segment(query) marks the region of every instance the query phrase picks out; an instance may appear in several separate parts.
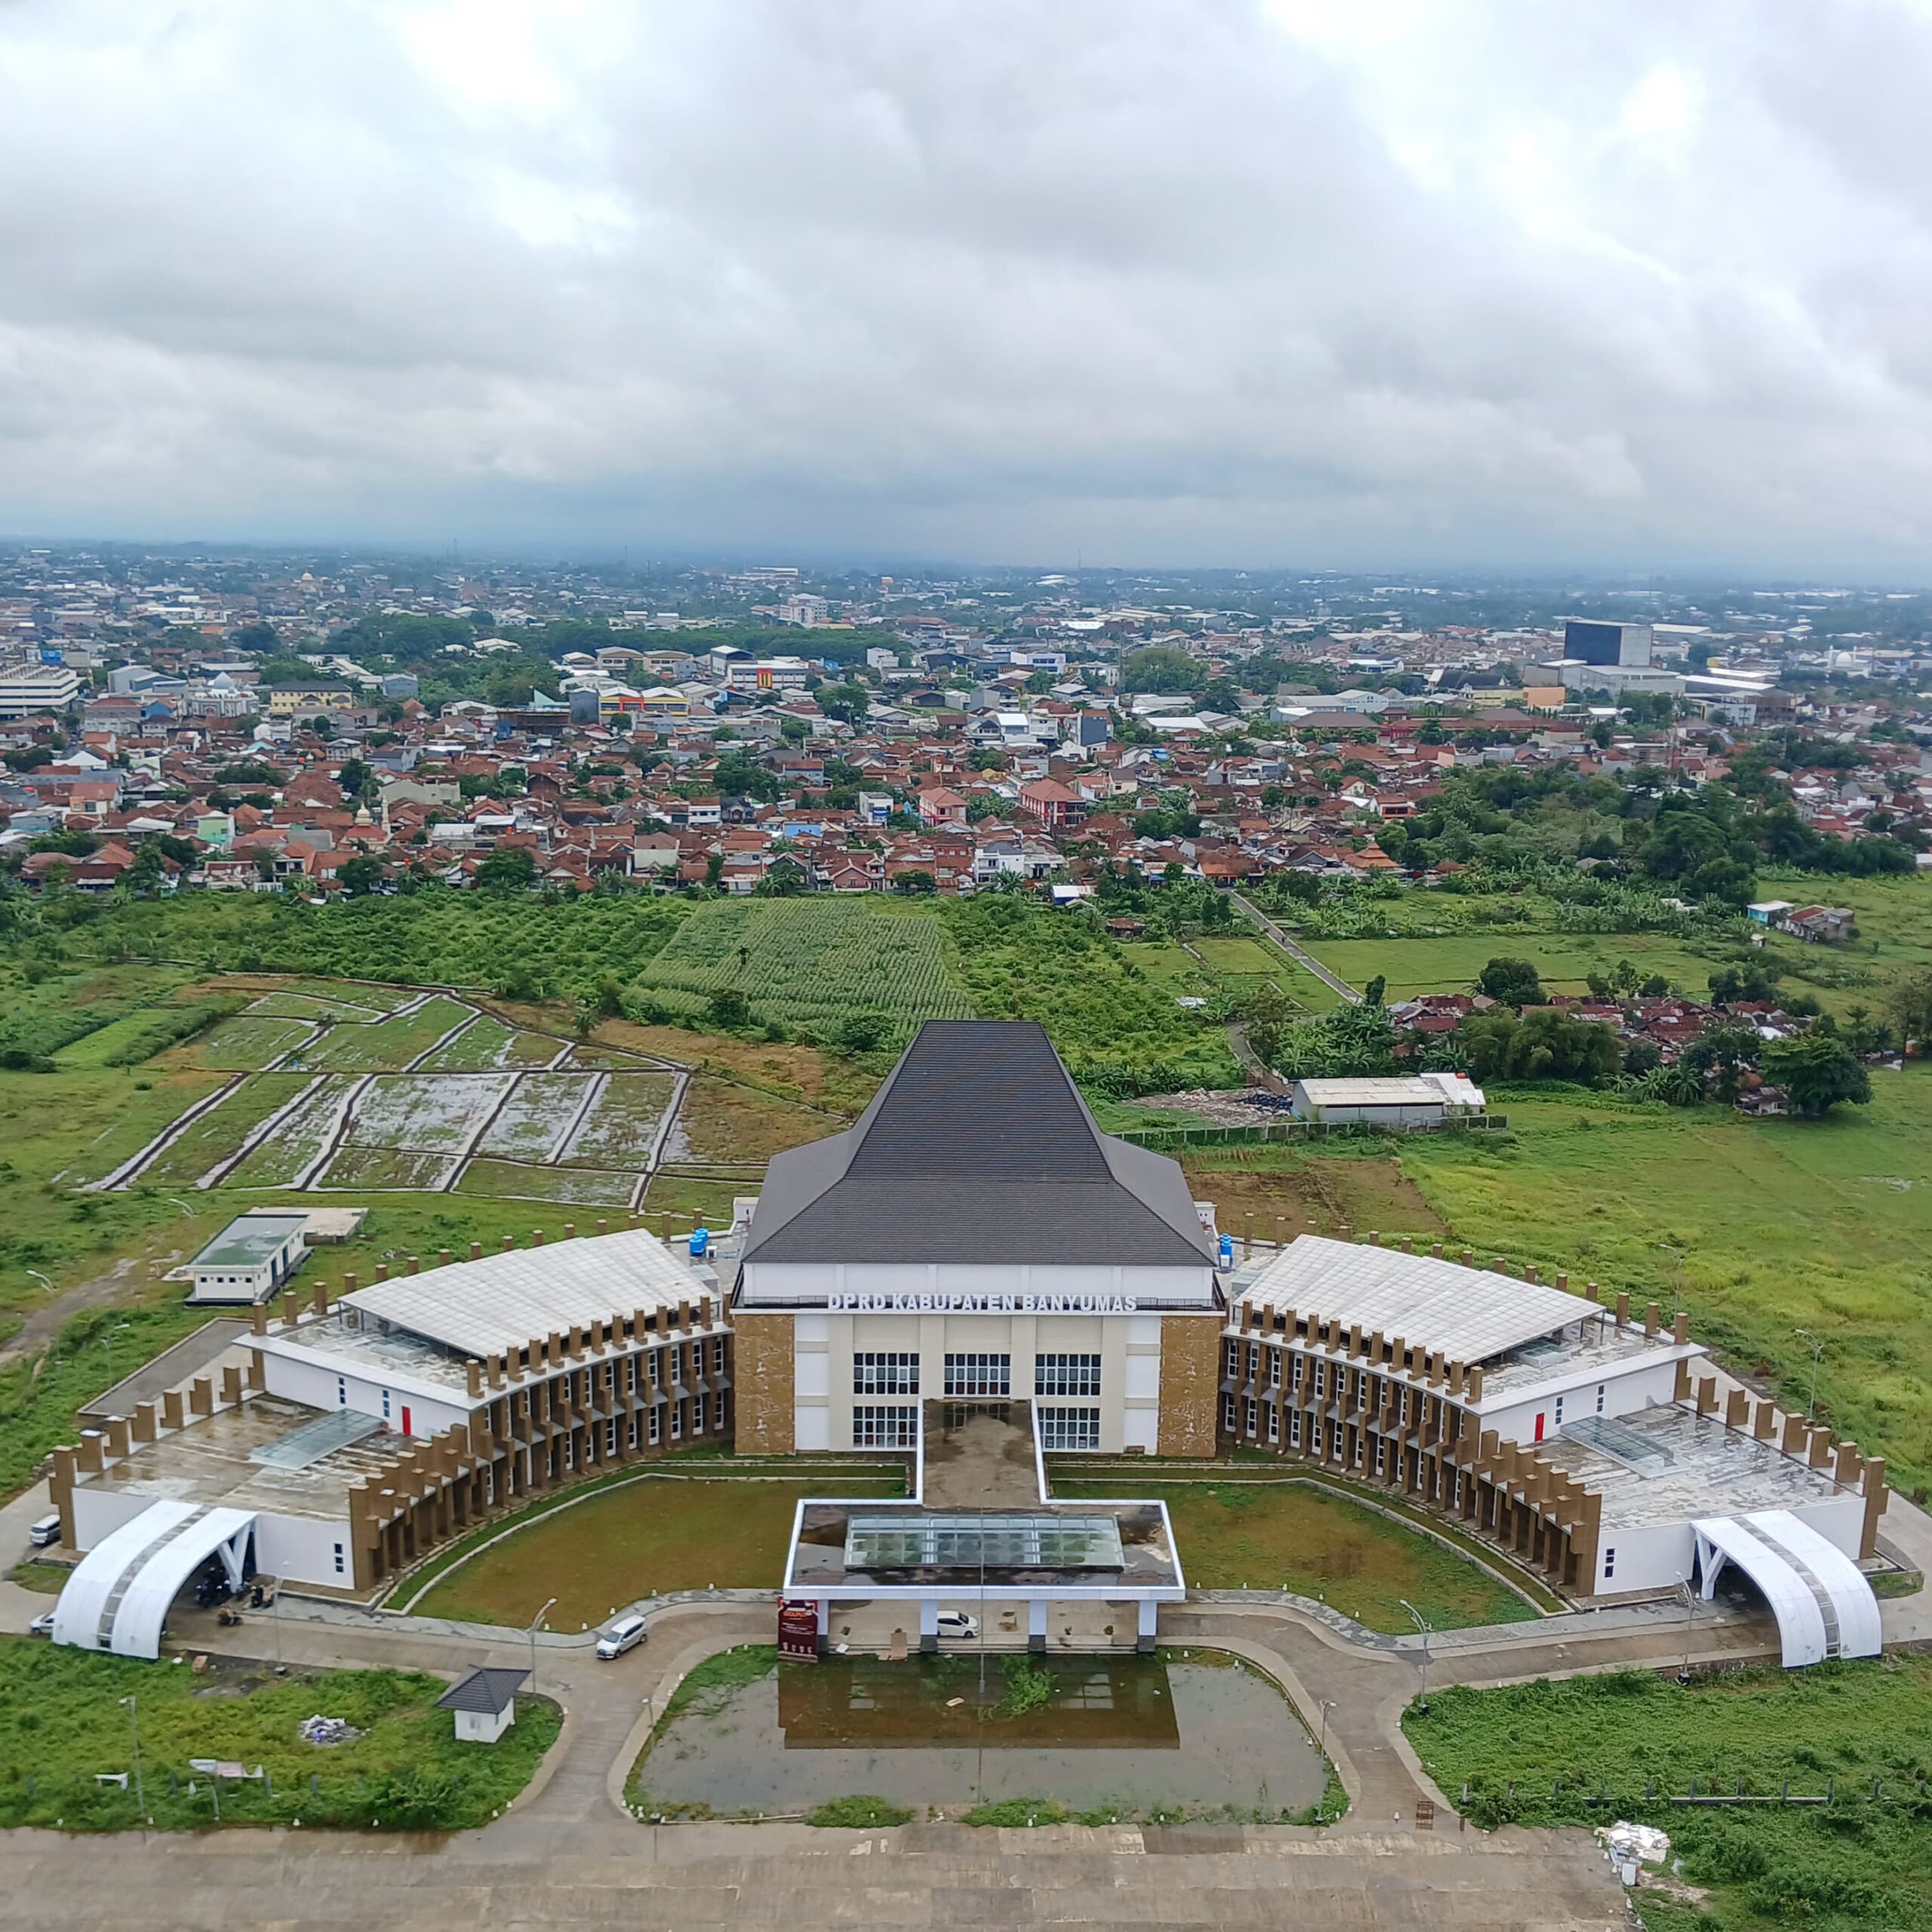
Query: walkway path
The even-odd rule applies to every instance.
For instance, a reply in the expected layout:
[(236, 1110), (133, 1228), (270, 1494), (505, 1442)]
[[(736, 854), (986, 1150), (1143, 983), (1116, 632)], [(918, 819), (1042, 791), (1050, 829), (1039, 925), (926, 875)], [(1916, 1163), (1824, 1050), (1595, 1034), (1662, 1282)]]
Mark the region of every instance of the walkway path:
[(1292, 960), (1318, 979), (1346, 1003), (1361, 1004), (1362, 994), (1321, 963), (1241, 894), (1231, 891), (1229, 896), (1235, 905)]

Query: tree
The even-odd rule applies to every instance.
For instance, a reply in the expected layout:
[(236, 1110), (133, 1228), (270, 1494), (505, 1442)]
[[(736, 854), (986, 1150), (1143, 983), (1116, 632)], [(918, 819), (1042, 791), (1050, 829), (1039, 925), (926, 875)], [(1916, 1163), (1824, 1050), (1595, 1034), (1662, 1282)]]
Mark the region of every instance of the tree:
[(352, 897), (371, 894), (383, 881), (385, 871), (381, 862), (368, 855), (358, 855), (344, 862), (337, 869), (336, 878), (346, 894)]
[(725, 989), (712, 994), (706, 1008), (706, 1023), (715, 1031), (728, 1032), (741, 1030), (751, 1023), (751, 1013), (748, 999), (742, 991)]
[(368, 764), (358, 758), (351, 758), (345, 761), (337, 773), (337, 783), (346, 799), (359, 800), (366, 797), (372, 789), (375, 781), (375, 772)]
[(1364, 989), (1363, 1004), (1371, 1008), (1381, 1008), (1384, 1004), (1386, 989), (1386, 976), (1377, 974), (1367, 982)]
[(884, 1045), (891, 1035), (891, 1023), (889, 1016), (878, 1012), (860, 1011), (844, 1017), (832, 1031), (831, 1041), (836, 1051), (849, 1055), (874, 1052)]
[(892, 882), (892, 890), (896, 893), (907, 896), (935, 894), (937, 889), (936, 878), (931, 872), (921, 869), (913, 869), (897, 873)]
[(1207, 681), (1205, 667), (1186, 652), (1169, 646), (1152, 646), (1132, 652), (1121, 661), (1119, 688), (1124, 691), (1172, 694), (1195, 692)]
[(1906, 969), (1894, 980), (1885, 996), (1885, 1008), (1903, 1045), (1916, 1041), (1922, 1045), (1932, 1040), (1932, 966), (1920, 965)]
[(1544, 997), (1537, 968), (1532, 961), (1511, 956), (1492, 957), (1478, 975), (1478, 991), (1500, 1004), (1516, 1008), (1543, 1004)]
[(1617, 1074), (1621, 1066), (1621, 1048), (1617, 1034), (1610, 1026), (1571, 1018), (1558, 1011), (1546, 1009), (1522, 1019), (1503, 1011), (1467, 1015), (1458, 1029), (1471, 1075), (1478, 1081), (1560, 1079), (1593, 1085)]
[(475, 881), (478, 888), (501, 893), (527, 889), (534, 882), (537, 868), (534, 856), (526, 847), (505, 845), (492, 851), (478, 865)]
[(1762, 1069), (1766, 1080), (1784, 1088), (1792, 1110), (1807, 1118), (1820, 1118), (1837, 1103), (1869, 1104), (1872, 1095), (1867, 1072), (1842, 1039), (1814, 1031), (1766, 1044), (1762, 1057)]
[(1680, 1059), (1702, 1075), (1711, 1075), (1715, 1097), (1727, 1104), (1734, 1101), (1742, 1082), (1743, 1072), (1756, 1065), (1764, 1044), (1755, 1027), (1745, 1021), (1724, 1020), (1708, 1023), (1697, 1039), (1685, 1048)]
[(1241, 1018), (1251, 1048), (1263, 1062), (1272, 1065), (1288, 1032), (1301, 1017), (1298, 1008), (1278, 986), (1266, 983), (1251, 997), (1242, 1008)]

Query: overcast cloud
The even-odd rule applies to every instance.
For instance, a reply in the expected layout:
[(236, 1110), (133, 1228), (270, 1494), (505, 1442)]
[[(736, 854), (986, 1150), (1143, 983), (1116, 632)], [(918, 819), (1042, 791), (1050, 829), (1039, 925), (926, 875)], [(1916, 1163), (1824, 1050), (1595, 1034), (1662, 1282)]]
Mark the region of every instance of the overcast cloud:
[(0, 9), (0, 528), (59, 534), (528, 543), (1020, 561), (1748, 568), (1932, 578), (1932, 176), (1921, 128), (1932, 86), (1932, 9), (1900, 3), (1395, 0), (768, 0), (421, 5), (408, 0), (20, 0)]

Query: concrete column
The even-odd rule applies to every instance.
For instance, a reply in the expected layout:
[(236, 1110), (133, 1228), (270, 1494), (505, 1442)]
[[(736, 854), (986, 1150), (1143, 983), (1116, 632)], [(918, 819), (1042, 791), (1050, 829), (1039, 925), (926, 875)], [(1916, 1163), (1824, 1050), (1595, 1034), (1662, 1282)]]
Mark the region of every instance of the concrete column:
[(817, 1648), (821, 1658), (824, 1656), (829, 1647), (829, 1600), (821, 1597), (817, 1602)]
[(212, 1414), (214, 1408), (214, 1386), (208, 1377), (195, 1377), (190, 1385), (189, 1404), (192, 1413), (198, 1417), (207, 1417)]
[(938, 1648), (937, 1623), (938, 1606), (935, 1600), (922, 1597), (918, 1603), (919, 1649), (922, 1654), (935, 1654)]
[(1047, 1598), (1036, 1597), (1028, 1601), (1028, 1651), (1033, 1655), (1044, 1654), (1047, 1646), (1048, 1604)]
[(171, 1389), (162, 1393), (162, 1415), (164, 1425), (170, 1429), (177, 1429), (183, 1426), (183, 1399), (180, 1390)]
[(1152, 1654), (1155, 1649), (1158, 1632), (1158, 1603), (1152, 1598), (1143, 1598), (1137, 1604), (1137, 1651), (1142, 1654)]
[(131, 1453), (131, 1447), (129, 1425), (125, 1419), (118, 1417), (109, 1418), (106, 1428), (106, 1452), (109, 1458), (115, 1460), (125, 1459)]
[(229, 1364), (223, 1366), (221, 1371), (221, 1398), (224, 1404), (232, 1406), (239, 1405), (242, 1395), (242, 1380), (241, 1369), (236, 1364)]
[(155, 1405), (151, 1401), (143, 1401), (136, 1404), (132, 1426), (134, 1440), (142, 1444), (152, 1443), (157, 1438), (157, 1422)]

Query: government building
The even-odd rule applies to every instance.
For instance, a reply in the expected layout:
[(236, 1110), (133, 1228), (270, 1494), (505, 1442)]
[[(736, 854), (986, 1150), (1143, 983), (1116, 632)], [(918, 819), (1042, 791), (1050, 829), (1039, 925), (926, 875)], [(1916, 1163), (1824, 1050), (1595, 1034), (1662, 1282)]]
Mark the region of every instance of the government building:
[[(1084, 1606), (1115, 1642), (1152, 1646), (1158, 1604), (1186, 1595), (1185, 1559), (1163, 1504), (1135, 1490), (1238, 1454), (1238, 1475), (1303, 1469), (1454, 1524), (1574, 1601), (1655, 1595), (1690, 1582), (1709, 1595), (1727, 1566), (1748, 1575), (1777, 1614), (1787, 1663), (1876, 1651), (1884, 1463), (1717, 1375), (1681, 1315), (1473, 1257), (1309, 1235), (1236, 1256), (1176, 1161), (1101, 1132), (1041, 1028), (1029, 1023), (928, 1022), (851, 1129), (778, 1155), (726, 1230), (672, 1244), (637, 1227), (471, 1255), (251, 1309), (252, 1332), (186, 1362), (171, 1353), (103, 1399), (78, 1443), (55, 1451), (51, 1491), (74, 1571), (55, 1611), (57, 1641), (152, 1657), (177, 1595), (210, 1569), (371, 1600), (446, 1541), (533, 1494), (697, 1446), (734, 1444), (740, 1453), (890, 1457), (906, 1469), (910, 1500), (801, 1503), (781, 1580), (788, 1646), (820, 1644), (838, 1605), (900, 1601), (931, 1648), (943, 1608), (998, 1600), (1017, 1640), (1043, 1644), (1051, 1612)], [(1056, 1500), (1054, 1463), (1070, 1454), (1112, 1458), (1118, 1501)]]

